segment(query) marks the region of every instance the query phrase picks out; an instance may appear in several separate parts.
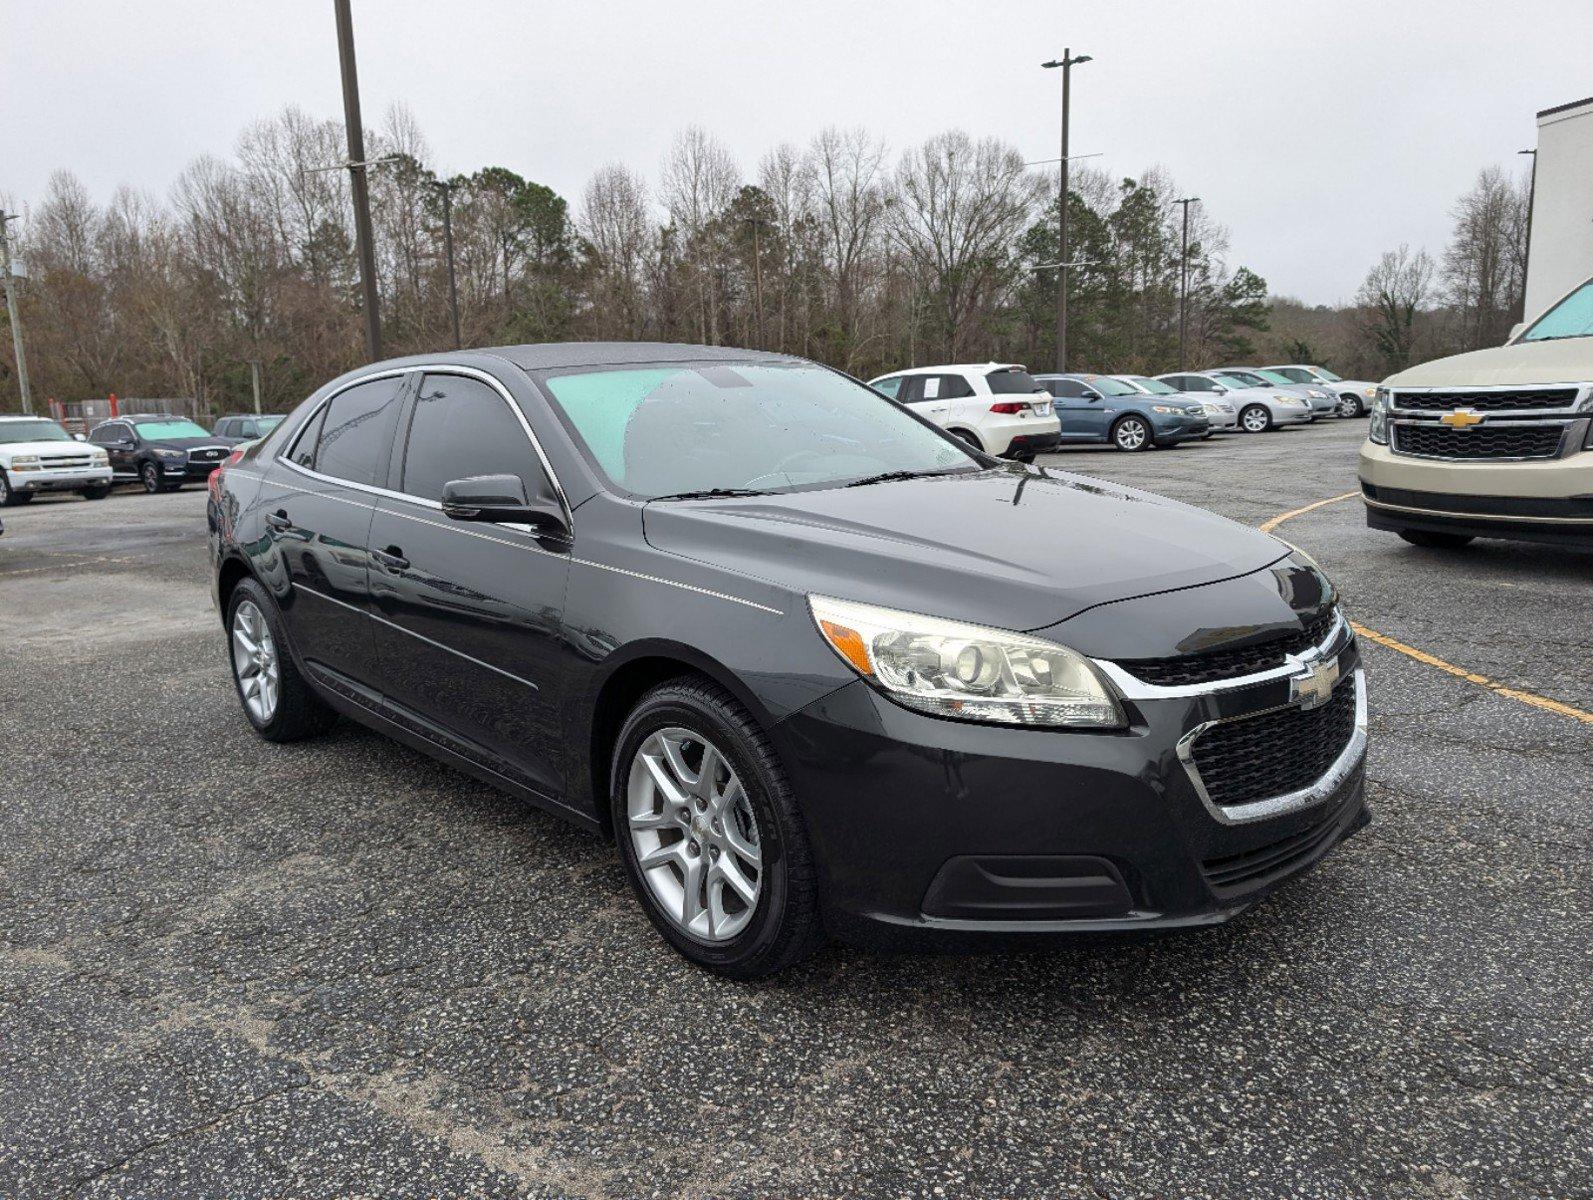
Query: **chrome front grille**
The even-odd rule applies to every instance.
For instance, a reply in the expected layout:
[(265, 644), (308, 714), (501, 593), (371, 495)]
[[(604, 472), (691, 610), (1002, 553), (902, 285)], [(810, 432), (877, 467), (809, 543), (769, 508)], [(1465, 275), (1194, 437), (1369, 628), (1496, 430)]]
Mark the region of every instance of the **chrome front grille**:
[(1579, 389), (1574, 387), (1485, 390), (1394, 391), (1392, 407), (1404, 411), (1440, 412), (1469, 407), (1479, 412), (1515, 412), (1565, 409), (1571, 407), (1578, 397)]
[(1429, 422), (1420, 424), (1395, 422), (1392, 427), (1393, 451), (1398, 454), (1457, 460), (1501, 460), (1549, 459), (1558, 456), (1567, 423), (1562, 421), (1495, 425), (1482, 424), (1460, 429), (1446, 427)]
[(49, 470), (80, 469), (90, 467), (93, 461), (90, 455), (85, 454), (68, 456), (46, 456), (41, 459), (43, 469)]

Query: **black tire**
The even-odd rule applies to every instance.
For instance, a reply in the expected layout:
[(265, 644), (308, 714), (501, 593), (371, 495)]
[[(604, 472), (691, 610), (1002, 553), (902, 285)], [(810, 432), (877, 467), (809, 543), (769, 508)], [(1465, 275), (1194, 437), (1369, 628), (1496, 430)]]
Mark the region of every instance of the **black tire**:
[(978, 439), (968, 431), (957, 429), (947, 431), (955, 437), (961, 440), (973, 448), (982, 452), (983, 448)]
[(1365, 413), (1365, 406), (1361, 398), (1352, 394), (1345, 394), (1340, 396), (1336, 415), (1344, 419), (1362, 417)]
[(1475, 540), (1474, 535), (1467, 535), (1412, 529), (1398, 530), (1398, 536), (1409, 544), (1428, 549), (1453, 550), (1460, 549)]
[(109, 483), (84, 489), (79, 493), (85, 500), (103, 500), (111, 494), (112, 487)]
[(159, 494), (167, 490), (161, 476), (159, 465), (152, 460), (148, 460), (141, 464), (139, 471), (139, 477), (146, 494)]
[[(229, 597), (227, 606), (228, 660), (245, 717), (260, 736), (271, 742), (286, 743), (312, 738), (326, 732), (336, 721), (338, 714), (315, 694), (296, 667), (279, 610), (265, 588), (251, 577), (238, 583)], [(243, 702), (243, 692), (232, 650), (231, 633), (238, 608), (246, 600), (253, 602), (263, 616), (277, 651), (277, 661), (280, 677), (278, 700), (270, 721), (261, 723)]]
[[(650, 922), (678, 953), (700, 967), (729, 978), (747, 980), (776, 974), (808, 956), (823, 938), (818, 912), (816, 874), (803, 822), (785, 773), (761, 728), (731, 694), (707, 679), (687, 677), (662, 683), (640, 699), (620, 730), (611, 769), (610, 804), (616, 841), (625, 872)], [(728, 941), (715, 944), (693, 938), (660, 909), (639, 868), (628, 819), (627, 788), (632, 762), (647, 736), (665, 727), (679, 727), (706, 737), (718, 748), (742, 782), (758, 826), (758, 842), (763, 858), (760, 893), (747, 927)]]
[(1149, 449), (1154, 443), (1151, 427), (1145, 419), (1132, 413), (1122, 417), (1113, 423), (1109, 431), (1109, 439), (1114, 448), (1122, 452), (1139, 452)]
[[(1242, 409), (1239, 415), (1239, 428), (1243, 431), (1249, 433), (1256, 433), (1270, 431), (1274, 428), (1272, 415), (1265, 405), (1259, 404), (1252, 404)], [(1256, 428), (1251, 428), (1250, 424), (1257, 424), (1254, 419), (1256, 414), (1260, 414), (1261, 420), (1265, 423)], [(1247, 424), (1247, 417), (1251, 423)]]
[(17, 491), (10, 484), (3, 469), (0, 469), (0, 507), (17, 506), (30, 502), (33, 498), (33, 493)]

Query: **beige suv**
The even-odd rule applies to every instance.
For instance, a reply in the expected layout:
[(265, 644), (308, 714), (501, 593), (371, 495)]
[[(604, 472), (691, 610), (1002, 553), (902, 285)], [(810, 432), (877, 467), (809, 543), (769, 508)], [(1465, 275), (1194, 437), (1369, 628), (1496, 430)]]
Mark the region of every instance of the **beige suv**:
[(1392, 376), (1376, 390), (1367, 441), (1360, 453), (1359, 474), (1370, 528), (1392, 531), (1417, 546), (1458, 549), (1479, 536), (1593, 547), (1593, 282), (1590, 278), (1504, 345), (1424, 363)]

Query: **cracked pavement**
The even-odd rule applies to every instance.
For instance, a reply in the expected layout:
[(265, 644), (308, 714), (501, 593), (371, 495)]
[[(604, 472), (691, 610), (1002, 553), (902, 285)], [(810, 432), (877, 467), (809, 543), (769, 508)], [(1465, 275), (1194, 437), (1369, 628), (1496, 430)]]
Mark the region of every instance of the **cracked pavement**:
[[(1371, 827), (1251, 913), (1217, 930), (1069, 939), (1040, 952), (889, 958), (833, 947), (784, 977), (752, 987), (706, 977), (670, 953), (635, 906), (609, 846), (348, 722), (319, 742), (274, 748), (255, 739), (239, 711), (207, 593), (201, 488), (156, 498), (124, 491), (101, 503), (51, 498), (6, 511), (0, 554), (0, 998), (0, 1196), (16, 1197), (897, 1195), (1107, 1197), (1566, 1197), (1593, 1194), (1593, 1037), (1588, 800), (1593, 799), (1593, 727), (1527, 706), (1363, 641), (1372, 686)], [(1312, 510), (1276, 530), (1320, 559), (1363, 625), (1510, 686), (1593, 710), (1593, 554), (1489, 542), (1446, 556), (1365, 529), (1357, 501)], [(1140, 455), (1082, 450), (1046, 461), (1209, 506), (1250, 524), (1351, 488), (1362, 422), (1334, 424)]]

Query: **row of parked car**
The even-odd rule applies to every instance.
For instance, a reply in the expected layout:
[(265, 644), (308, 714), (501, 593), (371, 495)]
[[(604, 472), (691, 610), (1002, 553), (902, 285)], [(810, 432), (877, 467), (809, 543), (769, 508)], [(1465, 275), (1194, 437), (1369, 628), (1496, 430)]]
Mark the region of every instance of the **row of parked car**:
[(1170, 446), (1227, 432), (1257, 433), (1334, 416), (1349, 418), (1366, 415), (1376, 390), (1374, 383), (1346, 380), (1321, 367), (1299, 364), (1260, 368), (1238, 367), (1150, 376), (1078, 373), (1030, 374), (1021, 365), (993, 363), (918, 367), (875, 378), (870, 385), (987, 453), (1022, 460), (1064, 444), (1108, 444), (1128, 453)]
[(186, 482), (203, 482), (237, 445), (263, 436), (283, 418), (279, 415), (238, 414), (221, 417), (210, 432), (191, 419), (164, 414), (118, 416), (94, 426), (86, 435), (73, 435), (55, 420), (32, 416), (0, 416), (0, 507), (25, 503), (44, 491), (73, 491), (92, 501), (105, 498), (117, 482), (138, 482), (150, 494), (178, 489)]

